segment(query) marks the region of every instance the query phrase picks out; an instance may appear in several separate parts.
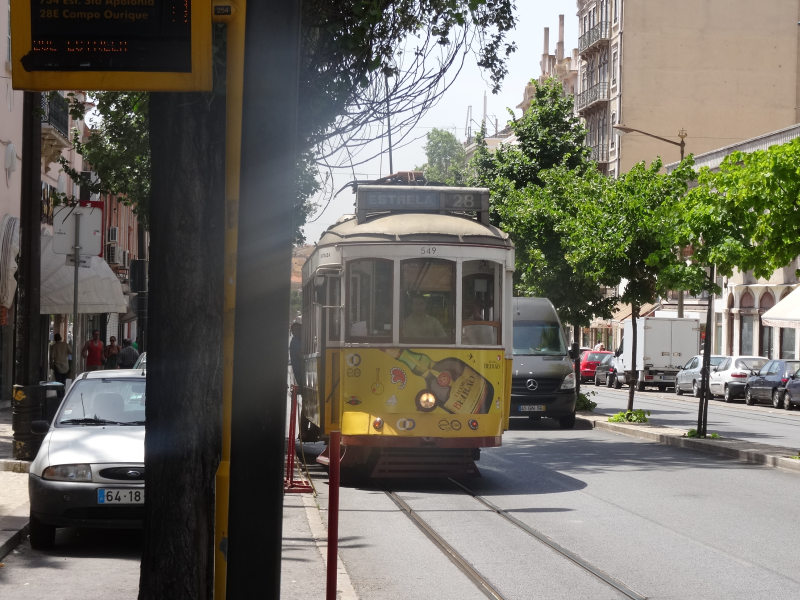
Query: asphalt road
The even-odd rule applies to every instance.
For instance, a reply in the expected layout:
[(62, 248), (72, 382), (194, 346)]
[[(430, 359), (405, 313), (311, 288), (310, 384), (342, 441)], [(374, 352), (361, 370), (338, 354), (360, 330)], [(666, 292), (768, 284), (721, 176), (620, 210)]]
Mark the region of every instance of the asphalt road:
[[(479, 465), (483, 477), (464, 481), (465, 485), (646, 598), (761, 599), (794, 599), (800, 597), (800, 578), (796, 566), (796, 547), (800, 532), (800, 479), (798, 475), (594, 430), (562, 431), (549, 419), (532, 424), (516, 418), (501, 447), (484, 451)], [(623, 597), (615, 590), (506, 521), (448, 482), (429, 483), (388, 480), (383, 487), (367, 484), (341, 489), (340, 553), (359, 597), (380, 600), (437, 598), (442, 600), (485, 597), (388, 497), (384, 489), (392, 489), (507, 599), (573, 599)], [(320, 503), (325, 507), (327, 488), (323, 483)]]
[[(770, 405), (745, 406), (743, 398), (729, 404), (720, 399), (709, 401), (708, 433), (716, 432), (722, 436), (800, 449), (800, 410), (788, 411), (782, 409), (775, 409)], [(662, 392), (648, 390), (636, 393), (634, 408), (650, 410), (652, 423), (687, 429), (697, 427), (698, 400), (690, 395), (677, 396), (672, 391)], [(599, 414), (614, 414), (627, 408), (628, 388), (618, 390), (583, 384), (580, 391), (598, 392), (590, 398), (599, 404), (594, 411)]]

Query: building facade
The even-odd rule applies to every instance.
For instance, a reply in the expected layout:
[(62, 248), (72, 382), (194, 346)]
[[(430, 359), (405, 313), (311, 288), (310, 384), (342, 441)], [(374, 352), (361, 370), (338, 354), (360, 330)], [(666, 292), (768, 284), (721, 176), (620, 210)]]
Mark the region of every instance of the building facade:
[(610, 175), (626, 172), (639, 161), (650, 162), (660, 155), (666, 164), (680, 159), (679, 147), (636, 133), (619, 136), (613, 132), (614, 125), (620, 124), (679, 142), (678, 132), (686, 130), (686, 153), (700, 154), (797, 123), (800, 92), (798, 5), (796, 0), (763, 0), (755, 10), (752, 0), (577, 0), (579, 26), (580, 88), (575, 100), (578, 113), (585, 119), (589, 135), (587, 140), (602, 171)]

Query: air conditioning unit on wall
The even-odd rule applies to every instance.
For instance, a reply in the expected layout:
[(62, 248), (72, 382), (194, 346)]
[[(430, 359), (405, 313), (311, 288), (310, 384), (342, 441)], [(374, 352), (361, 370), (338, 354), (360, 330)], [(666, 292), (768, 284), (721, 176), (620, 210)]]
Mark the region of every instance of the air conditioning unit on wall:
[(123, 250), (122, 253), (122, 262), (121, 264), (124, 269), (128, 269), (130, 266), (130, 254), (128, 250)]
[(106, 262), (110, 265), (120, 265), (122, 261), (122, 250), (118, 246), (114, 245), (107, 245), (106, 248), (106, 254), (105, 252)]
[(119, 243), (119, 227), (110, 227), (108, 230), (107, 243)]

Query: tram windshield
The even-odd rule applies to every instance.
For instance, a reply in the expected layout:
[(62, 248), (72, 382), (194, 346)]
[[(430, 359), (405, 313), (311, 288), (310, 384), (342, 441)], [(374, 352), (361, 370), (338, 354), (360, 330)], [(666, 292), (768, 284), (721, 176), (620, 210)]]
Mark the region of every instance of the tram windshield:
[(477, 260), (463, 262), (462, 285), (462, 343), (469, 345), (496, 345), (500, 343), (499, 299), (495, 295), (495, 283), (499, 273), (499, 264), (486, 261)]
[(393, 264), (392, 260), (376, 259), (351, 260), (348, 264), (348, 326), (347, 331), (348, 341), (391, 341), (392, 333), (392, 316)]
[(412, 259), (401, 262), (400, 276), (401, 298), (400, 343), (455, 344), (455, 262), (438, 259)]
[(566, 349), (562, 332), (558, 322), (533, 320), (527, 321), (513, 321), (513, 355), (541, 355), (562, 356), (566, 354)]

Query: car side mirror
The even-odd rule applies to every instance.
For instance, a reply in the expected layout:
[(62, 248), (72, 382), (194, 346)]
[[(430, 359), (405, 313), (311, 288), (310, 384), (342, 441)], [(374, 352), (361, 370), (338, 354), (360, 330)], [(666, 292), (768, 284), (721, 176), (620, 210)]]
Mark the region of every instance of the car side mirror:
[(45, 420), (37, 420), (31, 422), (30, 429), (33, 434), (44, 435), (48, 433), (50, 428), (50, 423)]

